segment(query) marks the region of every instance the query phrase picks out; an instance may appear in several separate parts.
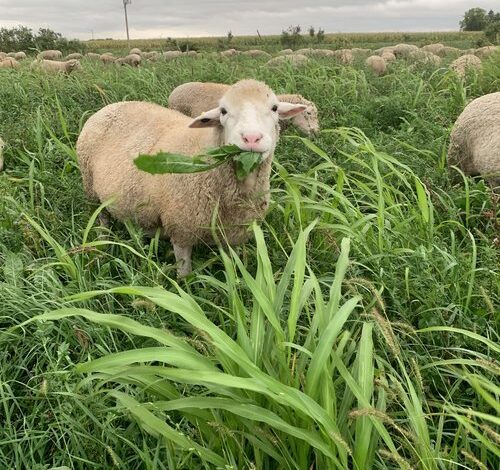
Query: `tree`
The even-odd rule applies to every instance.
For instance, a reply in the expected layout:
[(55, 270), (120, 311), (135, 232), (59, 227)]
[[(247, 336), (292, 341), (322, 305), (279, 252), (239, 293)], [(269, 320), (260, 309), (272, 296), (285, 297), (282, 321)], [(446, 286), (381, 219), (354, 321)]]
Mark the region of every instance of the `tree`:
[(310, 37), (313, 38), (314, 38), (315, 34), (315, 28), (312, 26), (310, 26), (308, 32)]
[(483, 31), (486, 27), (488, 23), (488, 18), (485, 10), (481, 8), (472, 8), (465, 12), (463, 20), (460, 21), (460, 29), (463, 31)]

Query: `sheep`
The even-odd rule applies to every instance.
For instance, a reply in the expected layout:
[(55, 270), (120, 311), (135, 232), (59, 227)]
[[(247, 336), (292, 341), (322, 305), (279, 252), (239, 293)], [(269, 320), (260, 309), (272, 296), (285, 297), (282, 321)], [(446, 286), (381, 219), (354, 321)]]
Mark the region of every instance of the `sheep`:
[(484, 59), (488, 57), (498, 51), (500, 51), (500, 48), (496, 46), (486, 46), (484, 47), (479, 48), (475, 51), (475, 55), (481, 59)]
[(150, 52), (146, 52), (141, 55), (141, 57), (145, 57), (144, 58), (152, 61), (156, 61), (160, 56), (160, 53), (157, 51), (152, 51)]
[(396, 56), (391, 52), (389, 51), (385, 51), (379, 56), (382, 58), (386, 61), (386, 63), (394, 62), (396, 60)]
[(386, 46), (388, 47), (383, 47), (378, 49), (374, 51), (373, 52), (374, 55), (382, 55), (387, 52), (394, 54), (394, 52), (395, 46)]
[(466, 175), (482, 175), (500, 193), (500, 92), (495, 92), (475, 99), (467, 105), (454, 124), (451, 135), (448, 153), (448, 164), (458, 166)]
[(81, 66), (79, 61), (75, 59), (67, 61), (39, 60), (35, 61), (31, 64), (31, 70), (39, 70), (43, 71), (47, 73), (64, 73), (69, 74), (76, 70), (81, 70)]
[(435, 54), (431, 52), (420, 49), (416, 49), (418, 50), (411, 51), (407, 57), (410, 61), (414, 61), (422, 64), (426, 64), (430, 65), (437, 66), (441, 65), (441, 58)]
[(1, 52), (0, 50), (0, 60), (2, 60), (8, 57), (8, 54), (4, 52)]
[(431, 44), (423, 46), (421, 49), (423, 51), (429, 52), (441, 57), (444, 57), (446, 54), (444, 45), (440, 43), (434, 43), (436, 44)]
[(382, 57), (375, 55), (371, 55), (373, 56), (368, 57), (365, 62), (365, 65), (372, 70), (375, 75), (379, 76), (385, 74), (387, 67), (386, 61)]
[[(216, 107), (224, 94), (230, 87), (229, 85), (216, 83), (190, 82), (181, 85), (174, 89), (169, 96), (168, 103), (169, 108), (176, 110), (190, 117), (196, 117), (204, 112)], [(297, 94), (283, 94), (278, 96), (278, 100), (305, 105), (306, 109), (303, 113), (291, 118), (290, 122), (304, 133), (308, 135), (319, 133), (318, 111), (316, 105), (312, 102)], [(286, 121), (284, 121), (281, 128), (286, 127)]]
[(2, 171), (4, 167), (4, 162), (3, 151), (5, 146), (5, 142), (0, 137), (0, 171)]
[(184, 53), (184, 55), (192, 57), (196, 57), (198, 56), (198, 52), (193, 50), (189, 50)]
[(292, 54), (290, 55), (277, 56), (271, 59), (266, 63), (267, 66), (272, 67), (278, 67), (283, 65), (288, 64), (294, 67), (301, 66), (305, 64), (309, 61), (308, 57), (301, 54)]
[(402, 57), (408, 57), (410, 53), (419, 49), (417, 46), (408, 44), (399, 44), (395, 46), (393, 51), (392, 51), (397, 58)]
[(466, 54), (456, 59), (450, 64), (450, 68), (460, 77), (463, 78), (466, 76), (467, 72), (473, 70), (480, 71), (482, 67), (481, 59), (471, 54)]
[(220, 55), (223, 57), (230, 57), (241, 54), (240, 53), (240, 52), (233, 48), (220, 52)]
[[(85, 191), (90, 198), (103, 202), (114, 199), (109, 208), (111, 215), (120, 220), (133, 219), (148, 233), (153, 233), (159, 228), (163, 237), (170, 239), (178, 266), (178, 277), (185, 277), (191, 272), (191, 253), (194, 245), (215, 242), (211, 228), (215, 213), (222, 226), (225, 240), (232, 245), (244, 243), (251, 237), (246, 226), (254, 220), (263, 218), (269, 205), (270, 176), (273, 154), (279, 135), (278, 119), (286, 119), (304, 111), (305, 106), (281, 102), (266, 84), (253, 80), (242, 80), (230, 87), (223, 95), (218, 106), (193, 120), (177, 111), (148, 102), (120, 102), (106, 106), (88, 119), (78, 138), (76, 148)], [(133, 159), (140, 154), (155, 154), (160, 151), (194, 155), (223, 144), (235, 144), (245, 151), (255, 151), (263, 154), (263, 160), (259, 167), (241, 182), (236, 177), (233, 163), (229, 161), (214, 169), (202, 173), (153, 175), (140, 171), (134, 166)]]
[[(322, 58), (323, 57), (330, 57), (334, 56), (334, 52), (332, 50), (326, 49), (311, 49), (310, 53), (309, 51), (309, 56)], [(298, 53), (295, 55), (303, 55)]]
[(444, 47), (442, 50), (442, 53), (444, 57), (449, 56), (457, 56), (461, 54), (461, 50), (455, 47), (445, 46)]
[(62, 52), (58, 50), (46, 50), (44, 51), (43, 51), (38, 54), (38, 58), (41, 59), (54, 60), (62, 58)]
[(88, 52), (85, 57), (92, 60), (100, 60), (100, 54), (92, 52)]
[(182, 56), (182, 52), (180, 51), (167, 51), (163, 52), (163, 58), (166, 60), (172, 60)]
[(352, 48), (351, 51), (354, 55), (363, 56), (367, 56), (371, 54), (371, 49), (363, 48)]
[(141, 63), (141, 56), (137, 54), (130, 54), (126, 56), (127, 57), (116, 59), (114, 62), (118, 65), (129, 65), (133, 67), (138, 67)]
[(129, 55), (135, 54), (140, 56), (142, 53), (142, 51), (138, 48), (132, 48), (129, 53)]
[(105, 53), (100, 55), (100, 60), (105, 64), (107, 64), (114, 63), (116, 59), (114, 56), (109, 53)]
[(336, 58), (341, 64), (346, 65), (350, 65), (354, 62), (354, 57), (352, 53), (349, 49), (341, 49), (339, 50), (333, 51), (332, 56)]
[(18, 69), (20, 65), (18, 61), (15, 59), (11, 57), (6, 57), (5, 59), (1, 60), (0, 61), (0, 68), (5, 68)]
[(17, 53), (18, 52), (9, 52), (7, 55), (8, 57), (15, 58), (15, 57)]
[(17, 59), (15, 60), (20, 61), (26, 59), (27, 56), (25, 52), (21, 51), (20, 51), (15, 54), (14, 59)]
[(282, 50), (278, 52), (278, 56), (281, 56), (293, 54), (295, 52), (291, 49), (286, 49)]
[(83, 55), (80, 53), (70, 53), (72, 54), (68, 54), (65, 59), (66, 61), (68, 60), (75, 59), (79, 60), (83, 58)]
[(253, 50), (248, 50), (243, 52), (242, 54), (246, 56), (253, 57), (262, 57), (271, 58), (271, 55), (268, 53), (264, 51), (255, 49), (251, 49)]

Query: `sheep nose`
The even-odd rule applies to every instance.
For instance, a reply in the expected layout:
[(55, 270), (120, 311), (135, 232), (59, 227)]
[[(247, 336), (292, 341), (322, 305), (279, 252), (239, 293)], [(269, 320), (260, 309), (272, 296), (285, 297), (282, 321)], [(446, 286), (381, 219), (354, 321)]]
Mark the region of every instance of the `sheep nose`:
[(262, 139), (264, 134), (260, 133), (256, 133), (254, 134), (242, 134), (242, 138), (244, 142), (244, 143), (252, 145), (255, 144), (259, 143)]

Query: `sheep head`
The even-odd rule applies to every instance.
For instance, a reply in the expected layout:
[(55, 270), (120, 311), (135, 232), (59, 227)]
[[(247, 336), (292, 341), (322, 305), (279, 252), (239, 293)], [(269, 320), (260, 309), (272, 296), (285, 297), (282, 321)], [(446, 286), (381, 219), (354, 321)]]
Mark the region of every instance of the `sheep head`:
[(264, 83), (253, 80), (242, 80), (231, 86), (219, 101), (219, 106), (200, 115), (191, 122), (190, 127), (196, 128), (220, 126), (224, 143), (238, 145), (242, 150), (263, 153), (265, 158), (273, 154), (279, 135), (279, 128), (278, 123), (279, 119), (289, 119), (301, 113), (306, 109), (305, 105), (286, 102), (280, 102), (272, 90)]

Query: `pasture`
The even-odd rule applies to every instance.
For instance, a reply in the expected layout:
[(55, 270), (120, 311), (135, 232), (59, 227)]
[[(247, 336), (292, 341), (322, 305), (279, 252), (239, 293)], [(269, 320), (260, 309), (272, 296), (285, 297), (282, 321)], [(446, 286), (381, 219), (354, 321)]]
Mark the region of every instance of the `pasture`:
[[(500, 58), (498, 53), (483, 62), (483, 70), (461, 80), (445, 66), (411, 65), (402, 59), (390, 64), (387, 75), (375, 77), (358, 57), (352, 66), (339, 65), (330, 58), (313, 58), (303, 67), (266, 68), (264, 59), (241, 56), (225, 59), (208, 54), (130, 68), (82, 60), (82, 70), (68, 76), (36, 74), (24, 62), (19, 70), (0, 69), (0, 135), (6, 143), (4, 170), (0, 179), (0, 469), (152, 469), (420, 469), (499, 468), (498, 342), (500, 225), (497, 198), (483, 180), (465, 177), (445, 163), (451, 124), (471, 99), (500, 89)], [(107, 104), (123, 100), (144, 100), (166, 105), (171, 90), (187, 81), (233, 82), (250, 77), (265, 81), (277, 93), (299, 93), (318, 104), (322, 134), (307, 140), (291, 127), (282, 133), (273, 164), (271, 209), (262, 225), (253, 227), (255, 240), (231, 251), (201, 246), (194, 251), (192, 277), (177, 282), (171, 245), (158, 237), (146, 238), (134, 225), (115, 222), (109, 230), (96, 223), (99, 208), (84, 197), (74, 146), (85, 119)]]

